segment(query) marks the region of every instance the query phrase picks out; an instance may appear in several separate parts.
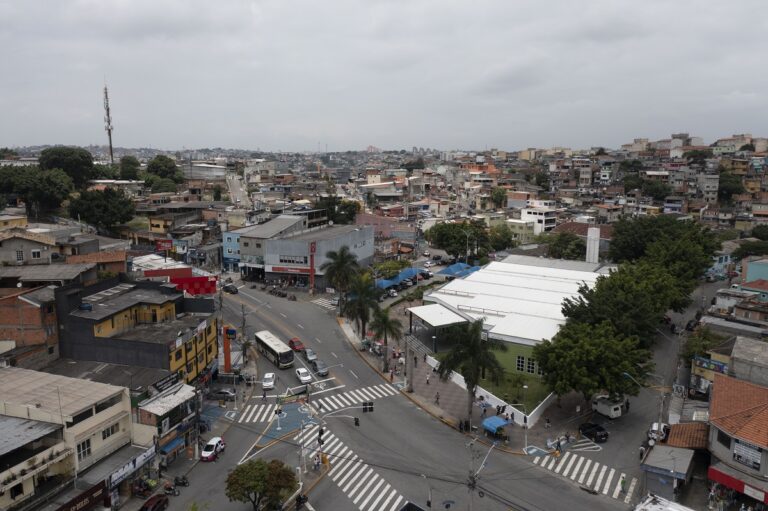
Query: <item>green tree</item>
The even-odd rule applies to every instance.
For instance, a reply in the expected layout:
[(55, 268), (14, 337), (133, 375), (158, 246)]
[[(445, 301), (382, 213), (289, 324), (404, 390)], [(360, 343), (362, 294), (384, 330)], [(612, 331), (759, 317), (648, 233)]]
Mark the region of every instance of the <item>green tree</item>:
[(731, 196), (744, 193), (744, 187), (742, 183), (742, 178), (729, 172), (722, 172), (719, 177), (718, 194), (718, 199), (725, 204), (729, 204), (733, 201)]
[(534, 183), (545, 190), (549, 190), (550, 186), (550, 179), (547, 173), (542, 171), (543, 172), (537, 172), (534, 176)]
[(388, 260), (374, 265), (375, 270), (378, 272), (378, 278), (383, 279), (390, 279), (394, 277), (404, 269), (410, 266), (410, 262), (406, 260), (396, 260)]
[(50, 148), (44, 149), (39, 156), (39, 165), (42, 170), (61, 169), (71, 178), (76, 189), (84, 189), (90, 180), (95, 178), (96, 174), (94, 168), (93, 158), (90, 152), (82, 148), (76, 147), (55, 146)]
[(722, 344), (726, 341), (727, 337), (714, 333), (708, 326), (702, 326), (698, 328), (685, 339), (681, 356), (682, 361), (689, 367), (691, 363), (691, 359), (695, 356), (705, 356), (708, 351)]
[(507, 190), (502, 187), (494, 187), (491, 192), (491, 199), (497, 209), (504, 207), (506, 207), (507, 195)]
[(140, 162), (135, 156), (127, 155), (121, 158), (119, 163), (120, 175), (120, 179), (127, 180), (136, 180), (139, 178)]
[(216, 185), (214, 186), (213, 191), (213, 200), (216, 201), (221, 201), (222, 193), (222, 189), (221, 185)]
[(607, 276), (599, 276), (592, 288), (585, 284), (580, 286), (577, 296), (563, 300), (562, 314), (570, 321), (593, 325), (607, 321), (611, 323), (618, 334), (625, 337), (636, 335), (644, 345), (650, 345), (655, 338), (656, 329), (664, 314), (670, 308), (680, 308), (687, 304), (689, 294), (687, 289), (681, 289), (677, 280), (662, 268), (647, 262), (634, 264), (624, 264)]
[(109, 164), (94, 164), (93, 170), (93, 174), (92, 179), (119, 179), (119, 170), (117, 166)]
[(378, 292), (374, 286), (374, 280), (369, 272), (356, 272), (353, 276), (347, 297), (342, 310), (347, 317), (358, 324), (361, 337), (364, 338), (367, 332), (366, 328), (371, 318), (371, 310), (378, 308), (378, 304), (377, 300)]
[(758, 224), (753, 227), (751, 232), (751, 236), (763, 241), (768, 241), (768, 224)]
[(69, 195), (73, 188), (72, 180), (63, 170), (57, 169), (40, 171), (27, 198), (37, 206), (38, 210), (44, 212), (51, 211), (59, 208), (61, 204)]
[(545, 238), (548, 245), (548, 256), (555, 259), (578, 260), (584, 260), (586, 253), (586, 243), (583, 239), (572, 233), (566, 232), (561, 232), (550, 235)]
[(127, 222), (133, 218), (135, 211), (133, 202), (124, 195), (122, 191), (107, 187), (104, 191), (89, 191), (81, 192), (80, 197), (70, 202), (69, 211), (71, 217), (79, 218), (88, 223), (103, 229), (109, 230), (116, 225)]
[(635, 160), (624, 160), (620, 162), (619, 167), (621, 171), (626, 172), (632, 172), (636, 173), (643, 169), (643, 165), (642, 161), (634, 159)]
[(451, 326), (445, 332), (446, 341), (451, 347), (445, 354), (437, 367), (437, 371), (442, 381), (447, 381), (453, 371), (462, 375), (465, 381), (468, 395), (467, 406), (467, 417), (471, 417), (471, 413), (476, 391), (481, 379), (484, 375), (497, 385), (504, 376), (504, 369), (496, 357), (494, 350), (506, 351), (508, 347), (503, 343), (494, 339), (483, 340), (483, 322), (479, 320), (474, 322)]
[(629, 192), (636, 189), (642, 189), (644, 184), (644, 180), (637, 174), (628, 174), (623, 178), (622, 183), (623, 183), (625, 192)]
[(748, 151), (753, 152), (755, 151), (755, 147), (753, 143), (747, 143), (749, 144), (745, 144), (740, 147), (739, 151)]
[(165, 193), (170, 192), (175, 193), (178, 188), (176, 182), (170, 179), (164, 178), (157, 178), (152, 180), (151, 189), (152, 193)]
[(488, 235), (484, 224), (480, 221), (472, 221), (474, 222), (454, 223), (444, 223), (438, 224), (429, 229), (425, 234), (425, 238), (435, 247), (444, 250), (449, 254), (455, 257), (466, 256), (467, 252), (472, 253), (476, 247), (486, 247), (489, 243)]
[(543, 379), (549, 388), (559, 396), (565, 395), (573, 390), (581, 393), (585, 400), (589, 400), (595, 393), (606, 392), (615, 397), (626, 394), (637, 395), (639, 388), (625, 373), (639, 382), (643, 382), (650, 369), (650, 352), (640, 346), (636, 337), (623, 335), (617, 332), (609, 322), (605, 321), (593, 325), (570, 321), (559, 330), (552, 340), (546, 340), (534, 346), (533, 355), (544, 374)]
[(328, 283), (336, 289), (340, 294), (340, 310), (344, 311), (344, 304), (347, 292), (350, 288), (355, 276), (360, 270), (359, 264), (357, 260), (357, 255), (351, 252), (348, 246), (344, 245), (337, 250), (328, 251), (325, 255), (326, 261), (321, 264), (320, 269)]
[(768, 241), (764, 241), (747, 241), (742, 243), (732, 254), (735, 259), (739, 260), (752, 255), (763, 255), (768, 254)]
[(607, 154), (605, 148), (601, 147), (599, 147), (595, 153), (596, 156), (600, 156), (605, 155)]
[(159, 177), (172, 180), (177, 183), (181, 183), (183, 180), (183, 176), (175, 161), (169, 157), (164, 155), (159, 155), (149, 161), (146, 172), (159, 176)]
[(18, 156), (17, 150), (16, 152), (15, 150), (6, 147), (0, 148), (0, 159), (4, 160), (7, 159), (16, 159)]
[(709, 149), (704, 149), (702, 150), (696, 150), (686, 151), (683, 156), (688, 162), (691, 165), (703, 166), (708, 158), (712, 157), (712, 151)]
[(390, 316), (390, 308), (382, 309), (378, 307), (374, 309), (373, 316), (370, 327), (376, 337), (383, 339), (384, 347), (384, 360), (383, 371), (386, 373), (389, 369), (388, 364), (389, 358), (387, 348), (389, 338), (397, 339), (401, 337), (403, 330), (402, 323), (397, 319)]
[(270, 510), (278, 508), (282, 505), (283, 501), (297, 489), (298, 485), (296, 478), (292, 469), (278, 460), (272, 460), (268, 462), (260, 458), (238, 465), (229, 472), (226, 481), (225, 493), (230, 501), (247, 503), (251, 503), (254, 511)]
[(505, 223), (503, 224), (497, 225), (490, 228), (489, 240), (492, 248), (497, 251), (504, 250), (514, 245), (513, 234), (509, 226)]
[(668, 185), (659, 181), (653, 180), (644, 180), (641, 188), (644, 195), (652, 197), (655, 201), (661, 201), (672, 193), (672, 188)]

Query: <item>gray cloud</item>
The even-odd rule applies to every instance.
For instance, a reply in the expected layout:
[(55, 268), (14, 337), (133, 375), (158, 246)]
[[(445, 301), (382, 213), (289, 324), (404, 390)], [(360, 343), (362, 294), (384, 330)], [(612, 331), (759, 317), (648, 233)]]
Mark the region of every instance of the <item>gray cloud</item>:
[(761, 2), (668, 1), (618, 2), (607, 0), (570, 1), (442, 0), (311, 1), (95, 0), (0, 0), (0, 46), (4, 71), (0, 86), (0, 146), (48, 143), (104, 143), (100, 92), (105, 76), (111, 88), (116, 144), (124, 146), (184, 147), (217, 146), (311, 151), (320, 143), (335, 151), (374, 145), (396, 149), (413, 145), (449, 148), (618, 145), (636, 136), (661, 137), (682, 129), (709, 139), (736, 131), (768, 134), (764, 118), (766, 75), (760, 64), (768, 48)]

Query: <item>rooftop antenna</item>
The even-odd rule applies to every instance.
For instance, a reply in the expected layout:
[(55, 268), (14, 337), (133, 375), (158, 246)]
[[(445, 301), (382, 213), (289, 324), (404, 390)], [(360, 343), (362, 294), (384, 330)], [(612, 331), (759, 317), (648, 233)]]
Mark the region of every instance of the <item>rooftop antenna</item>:
[(105, 123), (105, 129), (108, 135), (109, 145), (109, 149), (110, 163), (114, 166), (114, 160), (112, 140), (112, 131), (113, 129), (111, 116), (109, 103), (108, 90), (106, 83), (105, 82), (104, 91), (104, 103), (105, 115), (104, 119)]

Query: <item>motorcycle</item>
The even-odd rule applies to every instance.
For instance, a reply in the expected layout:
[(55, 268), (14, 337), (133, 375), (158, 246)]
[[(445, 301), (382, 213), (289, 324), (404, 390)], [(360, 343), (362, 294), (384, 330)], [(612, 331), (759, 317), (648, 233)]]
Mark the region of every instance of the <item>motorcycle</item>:
[(178, 496), (180, 495), (180, 491), (178, 490), (174, 484), (169, 481), (164, 485), (164, 491), (165, 495), (174, 496)]
[(189, 481), (187, 477), (183, 475), (181, 476), (175, 476), (174, 479), (174, 485), (177, 486), (181, 486), (188, 487), (189, 485)]

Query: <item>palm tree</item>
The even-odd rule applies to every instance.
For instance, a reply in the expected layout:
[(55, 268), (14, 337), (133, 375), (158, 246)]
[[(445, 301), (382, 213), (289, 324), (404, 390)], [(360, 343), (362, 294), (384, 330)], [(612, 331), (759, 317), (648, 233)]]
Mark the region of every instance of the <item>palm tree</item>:
[(372, 277), (370, 273), (366, 272), (364, 273), (355, 273), (351, 282), (348, 295), (348, 299), (344, 305), (342, 312), (351, 320), (357, 322), (359, 327), (362, 339), (365, 337), (366, 327), (371, 317), (371, 309), (377, 309), (378, 305)]
[(395, 338), (399, 338), (402, 334), (403, 327), (401, 322), (397, 319), (390, 316), (390, 310), (388, 307), (384, 309), (376, 308), (373, 314), (373, 318), (371, 322), (371, 328), (376, 336), (383, 338), (385, 350), (384, 351), (384, 363), (383, 370), (385, 373), (389, 370), (388, 363), (389, 359), (387, 349), (389, 337)]
[(353, 279), (355, 275), (359, 270), (359, 265), (357, 259), (357, 255), (351, 252), (348, 246), (344, 245), (337, 251), (331, 250), (326, 253), (326, 261), (320, 266), (320, 270), (324, 273), (326, 280), (335, 288), (339, 291), (340, 295), (339, 301), (340, 309), (344, 310), (345, 293), (349, 290)]
[(442, 381), (446, 381), (454, 371), (462, 375), (465, 381), (468, 394), (467, 417), (471, 417), (472, 406), (477, 388), (484, 371), (494, 383), (498, 383), (504, 375), (504, 369), (493, 352), (494, 348), (506, 351), (506, 345), (496, 340), (482, 340), (482, 320), (450, 327), (446, 332), (446, 336), (452, 346), (438, 366), (437, 371)]

